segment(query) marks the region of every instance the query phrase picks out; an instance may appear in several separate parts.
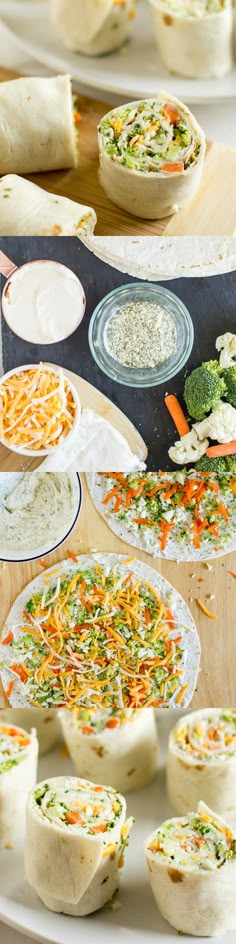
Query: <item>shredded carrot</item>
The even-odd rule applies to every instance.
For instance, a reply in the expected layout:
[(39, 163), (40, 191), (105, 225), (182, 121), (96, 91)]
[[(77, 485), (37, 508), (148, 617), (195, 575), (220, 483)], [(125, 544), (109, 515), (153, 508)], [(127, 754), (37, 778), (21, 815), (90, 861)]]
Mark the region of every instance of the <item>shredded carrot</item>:
[(214, 620), (217, 620), (218, 618), (217, 616), (212, 614), (202, 601), (198, 598), (196, 598), (196, 601), (199, 607), (204, 613), (206, 616)]
[(46, 568), (47, 566), (47, 565), (44, 559), (42, 558), (40, 558), (39, 561), (39, 563), (42, 568)]
[(69, 556), (73, 562), (77, 563), (77, 558), (74, 552), (73, 551), (69, 551)]
[(183, 411), (176, 396), (172, 395), (168, 395), (163, 399), (171, 416), (175, 424), (176, 428), (178, 432), (181, 437), (190, 432), (190, 428), (188, 424)]
[(5, 638), (3, 639), (2, 640), (2, 645), (6, 645), (12, 641), (14, 637), (13, 638), (13, 634), (10, 630), (9, 632)]
[(228, 571), (229, 574), (235, 579), (236, 579), (236, 573), (232, 571)]
[(13, 689), (14, 685), (14, 680), (15, 679), (11, 680), (7, 688), (5, 693), (8, 700), (9, 699), (10, 699)]

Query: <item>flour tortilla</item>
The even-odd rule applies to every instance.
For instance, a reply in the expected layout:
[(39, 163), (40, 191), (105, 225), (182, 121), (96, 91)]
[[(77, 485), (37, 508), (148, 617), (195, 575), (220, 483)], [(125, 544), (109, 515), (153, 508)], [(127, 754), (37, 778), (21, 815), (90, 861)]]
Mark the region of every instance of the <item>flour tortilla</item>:
[(224, 760), (216, 755), (209, 760), (203, 755), (201, 759), (192, 757), (186, 750), (179, 751), (174, 732), (184, 727), (184, 723), (201, 723), (202, 719), (211, 717), (213, 724), (217, 724), (222, 709), (212, 708), (198, 710), (187, 715), (186, 719), (182, 717), (172, 730), (169, 739), (167, 766), (167, 785), (169, 800), (174, 811), (182, 816), (190, 810), (196, 808), (200, 795), (204, 801), (219, 814), (225, 816), (231, 824), (236, 825), (235, 785), (236, 777), (236, 753)]
[[(26, 750), (26, 754), (25, 758), (21, 760), (19, 764), (0, 774), (0, 849), (3, 849), (7, 843), (13, 843), (24, 835), (26, 802), (29, 790), (35, 786), (37, 773), (38, 745), (36, 732), (33, 728), (30, 733), (30, 743)], [(29, 734), (19, 726), (19, 734)], [(1, 711), (0, 727), (4, 720)], [(8, 720), (8, 724), (12, 723)]]
[[(195, 162), (182, 172), (167, 174), (161, 170), (153, 173), (131, 170), (124, 165), (111, 159), (106, 152), (104, 134), (98, 130), (99, 164), (99, 179), (108, 197), (118, 206), (128, 213), (143, 219), (161, 219), (174, 213), (187, 206), (194, 196), (200, 185), (204, 162), (206, 146), (204, 133), (190, 110), (175, 97), (162, 90), (155, 98), (175, 107), (187, 115), (194, 137), (200, 141), (200, 149), (199, 154)], [(127, 107), (136, 107), (138, 102), (128, 103)], [(103, 119), (113, 115), (117, 110), (113, 109)]]
[[(212, 871), (182, 869), (175, 864), (170, 869), (170, 860), (164, 856), (156, 856), (147, 849), (152, 836), (149, 836), (145, 844), (145, 852), (149, 868), (149, 875), (151, 886), (156, 903), (163, 917), (177, 930), (187, 934), (206, 937), (224, 933), (229, 930), (236, 928), (236, 903), (235, 899), (236, 859), (226, 861), (221, 867)], [(211, 815), (219, 822), (219, 826), (226, 826), (223, 820), (210, 809), (203, 802), (199, 802), (197, 812), (201, 814)]]
[[(88, 835), (79, 827), (68, 830), (42, 816), (40, 809), (33, 803), (33, 792), (28, 796), (26, 824), (25, 863), (26, 877), (49, 910), (80, 916), (98, 910), (114, 893), (119, 882), (118, 868), (119, 850), (112, 860), (109, 855), (103, 859), (104, 843), (104, 834)], [(120, 830), (125, 820), (126, 804), (122, 796), (122, 809), (116, 825), (110, 833), (106, 833), (106, 842), (118, 842), (120, 838)], [(57, 787), (65, 778), (60, 777), (47, 780), (49, 787), (57, 791)], [(107, 883), (102, 884), (106, 875), (108, 875)]]
[(183, 4), (183, 11), (176, 13), (172, 8), (168, 9), (168, 1), (164, 6), (160, 0), (150, 0), (153, 24), (153, 30), (162, 61), (168, 70), (184, 77), (197, 78), (221, 77), (228, 73), (233, 67), (232, 34), (233, 30), (231, 0), (226, 0), (226, 7), (220, 11), (203, 14), (200, 16), (192, 16), (185, 13)]
[(84, 734), (77, 722), (76, 717), (68, 710), (59, 710), (59, 715), (65, 740), (68, 750), (79, 776), (95, 782), (109, 784), (121, 793), (125, 794), (131, 791), (140, 789), (152, 781), (156, 773), (158, 765), (158, 741), (154, 710), (147, 708), (137, 713), (132, 719), (128, 720), (117, 729), (112, 730), (107, 728), (98, 733)]
[(153, 236), (144, 237), (124, 236), (103, 237), (97, 236), (85, 236), (82, 232), (81, 240), (93, 254), (119, 271), (146, 281), (153, 281), (173, 279), (180, 277), (198, 277), (211, 276), (236, 270), (236, 237), (221, 236), (200, 238), (195, 236), (175, 238)]
[(0, 235), (41, 236), (77, 236), (93, 233), (97, 220), (95, 211), (91, 208), (80, 204), (60, 195), (47, 192), (32, 182), (14, 174), (8, 174), (0, 179)]
[(50, 78), (34, 77), (27, 77), (1, 83), (0, 90), (0, 174), (22, 174), (76, 167), (77, 161), (75, 129), (73, 115), (73, 106), (70, 76), (65, 75)]
[(95, 56), (110, 52), (120, 46), (130, 35), (132, 28), (132, 18), (130, 14), (134, 8), (134, 0), (125, 0), (125, 5), (114, 3), (114, 0), (50, 0), (50, 9), (52, 22), (63, 44), (68, 48), (86, 55)]
[(0, 723), (6, 722), (8, 724), (13, 724), (23, 728), (28, 731), (30, 731), (32, 723), (37, 732), (39, 748), (39, 754), (40, 756), (53, 749), (60, 740), (61, 732), (60, 724), (57, 713), (54, 709), (45, 709), (30, 707), (32, 708), (12, 709), (2, 709), (0, 713)]
[[(182, 636), (184, 652), (184, 663), (180, 686), (188, 685), (181, 703), (181, 707), (186, 708), (191, 703), (198, 675), (201, 649), (200, 642), (195, 624), (189, 609), (181, 596), (166, 579), (151, 567), (136, 559), (132, 563), (132, 572), (145, 581), (149, 581), (158, 592), (161, 598), (167, 600), (174, 614), (176, 625)], [(14, 631), (15, 638), (19, 639), (21, 635), (20, 624), (22, 613), (33, 592), (40, 593), (45, 587), (45, 577), (54, 573), (55, 569), (55, 564), (28, 584), (16, 599), (9, 613), (3, 632), (3, 639), (9, 630)], [(122, 570), (125, 574), (125, 555), (115, 554), (95, 553), (78, 557), (76, 565), (69, 559), (60, 562), (60, 573), (65, 575), (70, 571), (76, 570), (79, 565), (89, 567), (97, 563), (111, 567), (122, 561)], [(12, 678), (11, 670), (7, 667), (12, 663), (12, 651), (8, 644), (0, 645), (0, 658), (3, 663), (0, 673), (4, 691), (6, 691)], [(9, 704), (14, 708), (30, 707), (30, 703), (23, 683), (17, 678), (9, 699)], [(176, 707), (175, 699), (178, 694), (178, 687), (168, 703), (169, 707)], [(130, 570), (128, 562), (131, 557), (127, 557), (128, 574)]]
[(174, 539), (171, 532), (168, 537), (166, 549), (161, 551), (159, 542), (157, 537), (151, 549), (145, 538), (144, 533), (140, 530), (134, 533), (131, 528), (128, 527), (126, 522), (119, 519), (117, 515), (111, 513), (108, 505), (104, 505), (103, 501), (106, 491), (103, 486), (103, 476), (96, 473), (86, 474), (86, 479), (89, 491), (93, 502), (98, 512), (104, 519), (112, 531), (120, 538), (130, 545), (151, 554), (155, 558), (162, 558), (170, 560), (185, 561), (204, 561), (218, 557), (223, 556), (236, 550), (236, 535), (227, 542), (224, 547), (217, 551), (212, 550), (213, 545), (208, 547), (203, 545), (198, 549), (193, 546), (190, 542), (181, 543)]

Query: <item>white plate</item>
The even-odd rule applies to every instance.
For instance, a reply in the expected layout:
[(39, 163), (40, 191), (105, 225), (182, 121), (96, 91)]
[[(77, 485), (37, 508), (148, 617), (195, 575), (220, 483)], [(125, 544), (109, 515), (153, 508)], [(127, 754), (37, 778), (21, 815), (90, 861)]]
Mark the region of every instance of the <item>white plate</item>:
[(161, 281), (187, 277), (205, 277), (235, 271), (236, 267), (236, 238), (231, 236), (204, 237), (204, 239), (197, 237), (165, 237), (151, 236), (145, 237), (135, 236), (112, 236), (102, 237), (90, 235), (92, 236), (80, 237), (85, 246), (96, 256), (111, 266), (122, 272), (147, 281)]
[(230, 100), (236, 97), (236, 67), (227, 75), (218, 79), (192, 80), (170, 75), (160, 61), (156, 47), (153, 41), (150, 12), (145, 0), (141, 0), (140, 6), (134, 28), (133, 39), (119, 51), (105, 57), (97, 58), (85, 57), (68, 51), (57, 38), (49, 21), (47, 3), (43, 0), (0, 0), (0, 16), (25, 51), (52, 70), (69, 73), (81, 84), (110, 93), (119, 95), (121, 99), (136, 99), (153, 96), (162, 88), (189, 103)]
[[(34, 548), (30, 551), (13, 549), (7, 552), (0, 544), (0, 561), (19, 563), (19, 562), (36, 560), (43, 557), (57, 549), (69, 536), (74, 529), (80, 515), (82, 504), (82, 487), (80, 477), (76, 471), (69, 474), (75, 498), (75, 509), (72, 515), (63, 524), (58, 535), (58, 538), (54, 544), (47, 543)], [(24, 473), (17, 472), (15, 473), (0, 473), (0, 496), (1, 498), (14, 488), (21, 479)]]
[[(117, 910), (107, 909), (85, 918), (76, 918), (59, 915), (47, 911), (24, 879), (23, 850), (19, 844), (13, 851), (0, 852), (1, 893), (0, 898), (0, 920), (21, 932), (47, 944), (77, 944), (81, 941), (85, 944), (111, 944), (118, 944), (122, 941), (126, 944), (172, 944), (177, 941), (177, 932), (161, 918), (154, 903), (149, 884), (143, 850), (143, 844), (146, 837), (157, 825), (173, 814), (165, 794), (165, 773), (163, 766), (165, 761), (167, 738), (169, 731), (173, 724), (172, 712), (158, 721), (158, 728), (162, 749), (162, 766), (155, 782), (144, 790), (128, 796), (128, 815), (134, 815), (136, 821), (132, 831), (120, 888), (117, 899), (121, 906)], [(54, 776), (72, 774), (74, 770), (70, 761), (62, 759), (59, 749), (41, 759), (39, 766), (39, 780)], [(217, 937), (218, 944), (235, 944), (235, 935), (232, 931), (227, 937)], [(183, 944), (192, 944), (195, 938), (185, 935)], [(206, 938), (197, 937), (198, 944), (205, 944)]]

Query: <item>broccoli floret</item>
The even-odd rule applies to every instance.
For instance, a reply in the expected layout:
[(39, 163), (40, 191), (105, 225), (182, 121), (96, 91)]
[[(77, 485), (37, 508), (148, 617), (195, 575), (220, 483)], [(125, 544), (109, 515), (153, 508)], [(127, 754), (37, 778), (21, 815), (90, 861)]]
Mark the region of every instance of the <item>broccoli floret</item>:
[(227, 469), (226, 462), (225, 458), (213, 458), (204, 456), (196, 463), (195, 468), (199, 471), (213, 473), (224, 473)]
[(232, 406), (236, 408), (236, 364), (226, 368), (222, 372), (222, 376), (226, 387), (226, 391), (224, 395), (226, 399)]
[(203, 420), (217, 405), (219, 400), (225, 394), (226, 386), (219, 367), (218, 361), (211, 361), (205, 362), (199, 367), (192, 371), (190, 375), (186, 378), (184, 389), (184, 399), (190, 416), (197, 420)]
[(225, 458), (226, 468), (227, 472), (229, 472), (235, 474), (236, 474), (236, 455), (232, 455)]

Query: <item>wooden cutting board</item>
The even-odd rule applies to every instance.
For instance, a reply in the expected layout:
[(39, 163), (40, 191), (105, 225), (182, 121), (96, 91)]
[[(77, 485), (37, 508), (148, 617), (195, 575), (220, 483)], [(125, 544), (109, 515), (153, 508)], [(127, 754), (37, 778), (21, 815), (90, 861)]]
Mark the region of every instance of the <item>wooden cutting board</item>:
[[(200, 189), (190, 205), (187, 209), (161, 221), (144, 221), (126, 214), (112, 203), (106, 196), (99, 183), (97, 172), (98, 163), (97, 140), (97, 126), (104, 114), (111, 109), (111, 105), (79, 95), (77, 106), (82, 118), (79, 128), (79, 140), (80, 162), (77, 170), (65, 171), (33, 175), (29, 178), (48, 191), (68, 197), (78, 202), (93, 206), (96, 211), (98, 219), (95, 235), (164, 235), (168, 236), (179, 235), (232, 235), (236, 234), (235, 193), (236, 163), (236, 151), (216, 143), (208, 142), (204, 171)], [(16, 74), (0, 68), (0, 81), (16, 78)]]
[[(86, 484), (84, 475), (82, 476), (83, 494), (83, 502), (81, 514), (77, 525), (69, 539), (56, 551), (45, 558), (48, 568), (67, 557), (70, 550), (77, 554), (95, 551), (116, 552), (135, 556), (160, 572), (182, 595), (189, 606), (197, 626), (202, 646), (201, 668), (192, 704), (194, 708), (235, 705), (236, 650), (235, 643), (235, 626), (232, 616), (236, 611), (236, 580), (228, 573), (235, 570), (235, 554), (230, 555), (211, 561), (212, 570), (208, 570), (204, 563), (180, 563), (154, 560), (150, 555), (130, 546), (115, 536), (93, 506)], [(0, 595), (1, 599), (0, 634), (9, 611), (16, 597), (33, 578), (43, 571), (38, 561), (24, 564), (0, 564)], [(214, 621), (204, 616), (196, 603), (196, 596), (200, 598), (218, 618)], [(0, 687), (0, 709), (6, 703)], [(214, 599), (210, 601), (206, 597), (214, 593)]]
[[(64, 369), (64, 374), (69, 378), (76, 388), (80, 401), (82, 410), (87, 407), (105, 418), (117, 430), (124, 436), (133, 452), (145, 460), (147, 455), (147, 448), (145, 443), (141, 436), (132, 423), (118, 407), (101, 392), (85, 380), (74, 373)], [(0, 443), (0, 472), (9, 472), (27, 470), (31, 471), (39, 466), (44, 461), (40, 457), (33, 459), (18, 454), (11, 451)]]

